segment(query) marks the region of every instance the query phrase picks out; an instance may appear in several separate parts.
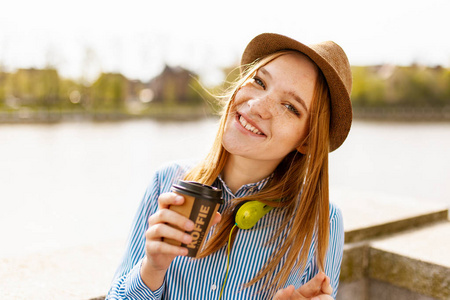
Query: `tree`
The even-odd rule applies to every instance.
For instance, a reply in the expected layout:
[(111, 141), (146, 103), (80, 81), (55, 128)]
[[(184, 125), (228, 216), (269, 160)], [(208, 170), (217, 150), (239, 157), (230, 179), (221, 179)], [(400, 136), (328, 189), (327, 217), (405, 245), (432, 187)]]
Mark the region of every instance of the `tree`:
[(102, 73), (99, 77), (93, 84), (90, 89), (91, 98), (92, 102), (91, 105), (94, 110), (103, 109), (110, 110), (114, 110), (118, 111), (124, 108), (124, 103), (127, 95), (128, 85), (127, 79), (121, 74), (115, 73)]

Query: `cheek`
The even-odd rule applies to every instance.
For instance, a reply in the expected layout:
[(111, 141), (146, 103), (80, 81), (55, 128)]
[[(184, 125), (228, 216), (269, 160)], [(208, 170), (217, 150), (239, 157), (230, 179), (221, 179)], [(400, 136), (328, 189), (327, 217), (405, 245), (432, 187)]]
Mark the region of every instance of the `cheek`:
[(303, 144), (308, 132), (308, 129), (306, 125), (305, 125), (303, 121), (301, 124), (287, 124), (282, 128), (286, 128), (287, 132), (286, 130), (284, 137), (284, 141), (285, 145), (290, 146), (291, 150), (295, 149)]
[(236, 113), (235, 109), (231, 108), (229, 113), (227, 117), (227, 120), (225, 124), (222, 139), (222, 145), (225, 146), (232, 144), (236, 142), (236, 132), (237, 130), (234, 123), (236, 117)]
[(287, 148), (289, 151), (287, 152), (289, 152), (300, 146), (302, 141), (299, 135), (289, 134), (291, 135), (286, 136), (284, 140), (284, 144)]
[(298, 138), (299, 142), (302, 142), (307, 136), (309, 131), (309, 127), (307, 122), (304, 122), (307, 124), (303, 124), (303, 126), (299, 129), (298, 134)]
[(297, 147), (304, 145), (306, 142), (307, 144), (307, 138), (309, 133), (309, 129), (307, 125), (305, 125), (299, 133), (298, 138), (298, 143)]
[(234, 106), (239, 107), (239, 106), (244, 104), (250, 97), (250, 95), (248, 89), (249, 88), (244, 88), (242, 85), (242, 87), (238, 89), (235, 95), (233, 100)]

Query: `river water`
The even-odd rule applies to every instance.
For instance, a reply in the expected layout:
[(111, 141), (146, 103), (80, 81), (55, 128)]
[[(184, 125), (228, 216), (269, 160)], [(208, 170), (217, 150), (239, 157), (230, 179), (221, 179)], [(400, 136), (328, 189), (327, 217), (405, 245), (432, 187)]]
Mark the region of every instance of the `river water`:
[[(130, 121), (113, 123), (64, 123), (53, 125), (0, 125), (0, 235), (1, 239), (0, 257), (43, 251), (126, 237), (137, 206), (156, 168), (172, 160), (202, 158), (209, 149), (216, 131), (217, 118), (189, 122), (160, 122), (149, 120)], [(450, 206), (450, 123), (400, 123), (355, 121), (349, 136), (343, 146), (330, 155), (330, 173), (331, 199), (334, 191), (357, 191), (363, 194), (391, 195), (443, 203)]]

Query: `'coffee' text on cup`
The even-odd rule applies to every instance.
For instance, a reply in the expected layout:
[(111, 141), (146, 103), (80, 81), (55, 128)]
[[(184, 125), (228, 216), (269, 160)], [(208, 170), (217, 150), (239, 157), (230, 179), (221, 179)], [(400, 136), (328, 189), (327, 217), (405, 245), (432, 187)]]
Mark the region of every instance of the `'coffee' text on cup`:
[(198, 215), (195, 222), (195, 226), (193, 231), (190, 234), (193, 238), (191, 243), (186, 246), (189, 248), (195, 249), (200, 236), (201, 236), (202, 228), (205, 222), (204, 221), (210, 209), (211, 208), (206, 206), (202, 205), (201, 205), (199, 214)]

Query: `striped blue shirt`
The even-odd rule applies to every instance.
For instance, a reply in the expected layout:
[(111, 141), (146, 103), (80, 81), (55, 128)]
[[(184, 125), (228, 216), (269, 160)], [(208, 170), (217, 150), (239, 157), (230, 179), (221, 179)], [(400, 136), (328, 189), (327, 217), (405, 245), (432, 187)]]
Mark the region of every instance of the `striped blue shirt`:
[[(140, 268), (142, 260), (145, 255), (145, 233), (148, 227), (148, 217), (157, 211), (158, 205), (157, 201), (160, 194), (170, 191), (173, 183), (184, 176), (190, 165), (186, 164), (171, 164), (160, 169), (155, 175), (145, 194), (134, 219), (125, 254), (117, 270), (110, 290), (106, 299), (188, 299), (192, 300), (205, 299), (219, 299), (219, 294), (225, 278), (227, 258), (227, 250), (225, 246), (221, 249), (207, 257), (200, 259), (179, 256), (174, 259), (166, 273), (163, 285), (159, 289), (152, 291), (144, 284), (140, 276)], [(261, 281), (247, 288), (243, 288), (243, 284), (251, 280), (264, 265), (272, 253), (282, 243), (281, 236), (273, 243), (267, 243), (281, 224), (283, 220), (284, 212), (280, 209), (274, 209), (267, 214), (251, 229), (238, 231), (231, 252), (228, 278), (223, 293), (222, 299), (268, 299), (270, 291), (261, 290)], [(327, 252), (325, 273), (330, 277), (333, 290), (333, 297), (336, 297), (343, 251), (344, 238), (343, 221), (341, 211), (334, 205), (330, 203), (330, 232), (329, 247)], [(308, 281), (318, 273), (318, 267), (315, 260), (315, 243), (310, 248), (308, 260), (302, 273), (298, 270), (292, 270), (285, 286), (292, 285), (298, 288)], [(224, 203), (218, 211), (222, 212), (229, 206), (232, 199), (256, 193), (264, 187), (268, 179), (256, 183), (242, 186), (234, 195), (222, 180), (218, 178), (213, 185), (223, 190)], [(283, 266), (283, 260), (278, 266), (279, 271)]]

